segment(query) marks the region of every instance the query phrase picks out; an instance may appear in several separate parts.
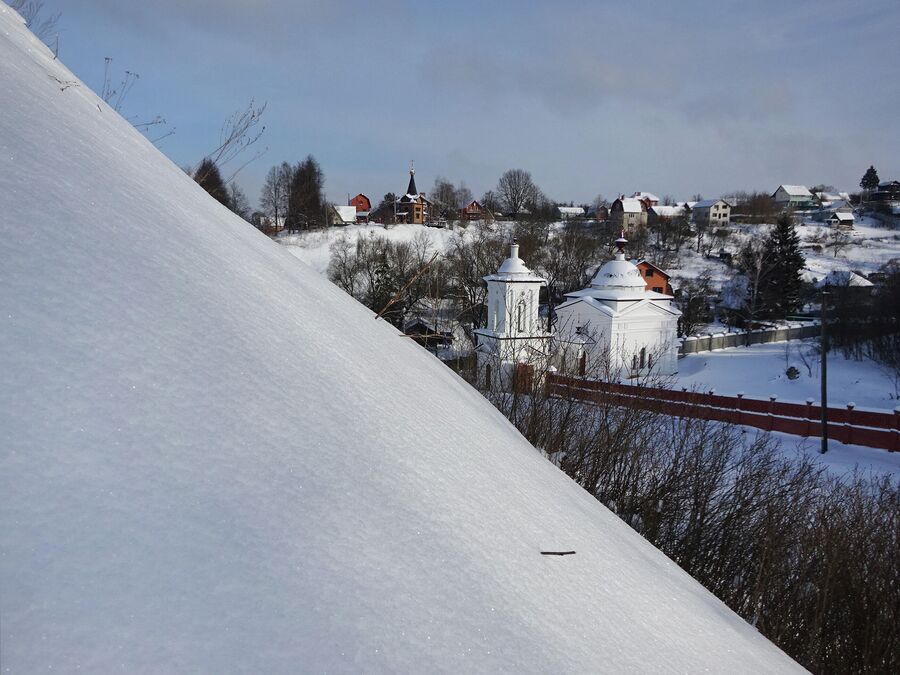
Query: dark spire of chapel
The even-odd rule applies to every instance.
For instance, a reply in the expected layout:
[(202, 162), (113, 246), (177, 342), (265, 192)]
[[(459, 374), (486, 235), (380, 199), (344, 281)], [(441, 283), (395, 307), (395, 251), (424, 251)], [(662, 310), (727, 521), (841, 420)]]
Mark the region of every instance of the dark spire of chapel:
[(406, 194), (411, 195), (418, 195), (418, 192), (415, 181), (415, 171), (412, 160), (411, 162), (410, 169), (410, 178)]

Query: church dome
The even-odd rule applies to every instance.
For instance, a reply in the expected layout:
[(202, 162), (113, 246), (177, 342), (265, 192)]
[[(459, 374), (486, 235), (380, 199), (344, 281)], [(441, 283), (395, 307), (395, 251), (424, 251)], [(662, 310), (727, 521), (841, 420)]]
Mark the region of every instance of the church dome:
[(637, 291), (642, 291), (646, 290), (646, 284), (637, 266), (624, 258), (624, 246), (627, 242), (623, 237), (615, 241), (618, 248), (615, 258), (605, 263), (596, 273), (591, 283), (591, 288), (602, 289)]
[(544, 279), (533, 272), (525, 265), (523, 260), (518, 256), (519, 246), (515, 241), (510, 247), (510, 255), (501, 265), (495, 274), (483, 278), (487, 281), (507, 281), (534, 282), (545, 283)]

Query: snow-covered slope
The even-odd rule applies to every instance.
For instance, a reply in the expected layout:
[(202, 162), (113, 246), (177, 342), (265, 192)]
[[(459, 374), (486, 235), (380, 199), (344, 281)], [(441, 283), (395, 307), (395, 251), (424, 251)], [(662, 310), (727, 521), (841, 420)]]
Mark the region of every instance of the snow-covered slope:
[[(322, 672), (326, 671), (757, 672), (792, 671), (794, 663), (542, 458), (476, 393), (444, 366), (271, 241), (218, 205), (71, 74), (0, 4), (0, 558), (0, 658), (4, 672)], [(577, 550), (568, 557), (542, 557), (540, 550)]]

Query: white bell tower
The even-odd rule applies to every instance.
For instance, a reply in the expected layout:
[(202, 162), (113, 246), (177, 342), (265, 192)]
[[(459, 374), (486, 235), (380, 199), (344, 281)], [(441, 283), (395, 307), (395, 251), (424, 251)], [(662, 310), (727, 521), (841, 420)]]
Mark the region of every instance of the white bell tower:
[(546, 280), (532, 272), (519, 257), (519, 245), (513, 241), (510, 247), (510, 256), (501, 265), (497, 272), (484, 278), (487, 284), (487, 319), (485, 327), (476, 331), (478, 367), (481, 382), (508, 388), (516, 364), (536, 365), (545, 361), (548, 353), (550, 334), (546, 332), (539, 315), (539, 297), (540, 287), (546, 284)]

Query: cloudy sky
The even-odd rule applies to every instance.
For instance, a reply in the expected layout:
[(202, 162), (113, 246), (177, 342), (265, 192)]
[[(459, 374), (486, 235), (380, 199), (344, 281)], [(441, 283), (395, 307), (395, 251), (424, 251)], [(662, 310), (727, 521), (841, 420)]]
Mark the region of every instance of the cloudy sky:
[(405, 190), (409, 159), (415, 159), (419, 189), (429, 190), (437, 174), (467, 184), (477, 196), (494, 185), (505, 168), (527, 168), (550, 198), (578, 202), (638, 190), (684, 198), (699, 193), (708, 198), (737, 189), (774, 189), (780, 183), (830, 183), (841, 189), (855, 189), (865, 168), (874, 163), (882, 178), (900, 178), (900, 3), (896, 0), (818, 1), (542, 2), (513, 1), (373, 2), (284, 0), (45, 0), (46, 8), (61, 12), (60, 57), (82, 80), (99, 92), (103, 81), (104, 57), (111, 57), (115, 76), (127, 69), (141, 74), (122, 107), (126, 117), (163, 115), (177, 132), (159, 145), (179, 166), (194, 163), (216, 146), (222, 120), (253, 98), (266, 103), (266, 154), (237, 176), (253, 203), (269, 166), (313, 154), (324, 168), (328, 198), (339, 203), (360, 191), (377, 200), (384, 192)]

